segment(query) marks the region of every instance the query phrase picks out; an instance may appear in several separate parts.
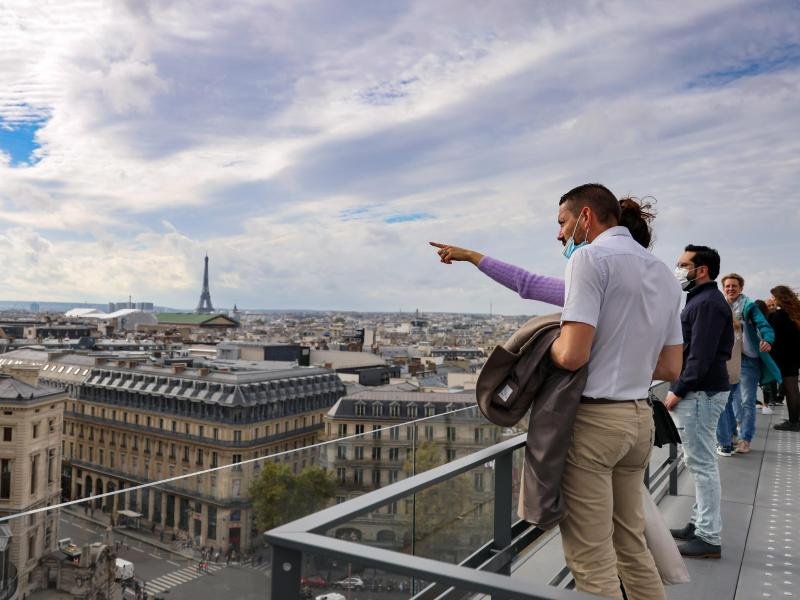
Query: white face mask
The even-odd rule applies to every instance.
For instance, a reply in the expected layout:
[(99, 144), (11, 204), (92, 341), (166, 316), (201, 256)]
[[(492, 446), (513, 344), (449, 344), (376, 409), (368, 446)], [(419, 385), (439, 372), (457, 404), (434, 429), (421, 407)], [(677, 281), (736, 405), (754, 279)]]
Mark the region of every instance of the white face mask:
[(680, 284), (682, 289), (683, 290), (688, 292), (696, 285), (696, 281), (688, 278), (689, 273), (697, 270), (699, 267), (690, 270), (684, 267), (677, 267), (674, 271), (674, 275)]

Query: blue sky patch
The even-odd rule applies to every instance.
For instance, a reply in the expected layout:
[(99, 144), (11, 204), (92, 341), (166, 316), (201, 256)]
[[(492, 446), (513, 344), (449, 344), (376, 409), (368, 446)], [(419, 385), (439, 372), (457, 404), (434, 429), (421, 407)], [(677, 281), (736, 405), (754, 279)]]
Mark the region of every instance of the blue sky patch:
[(379, 207), (376, 205), (363, 205), (361, 206), (353, 207), (344, 209), (339, 212), (340, 220), (345, 221), (359, 220), (368, 217), (370, 212)]
[(38, 162), (38, 158), (34, 157), (34, 152), (40, 147), (36, 139), (36, 133), (47, 121), (41, 120), (19, 123), (7, 123), (0, 119), (0, 151), (10, 155), (11, 167), (28, 166)]
[(391, 215), (383, 219), (388, 224), (418, 221), (432, 219), (433, 217), (431, 214), (423, 212), (417, 212), (413, 213)]
[(790, 45), (783, 49), (779, 54), (754, 58), (743, 62), (737, 65), (733, 65), (723, 69), (703, 74), (688, 82), (686, 88), (723, 86), (736, 80), (800, 65), (800, 45)]

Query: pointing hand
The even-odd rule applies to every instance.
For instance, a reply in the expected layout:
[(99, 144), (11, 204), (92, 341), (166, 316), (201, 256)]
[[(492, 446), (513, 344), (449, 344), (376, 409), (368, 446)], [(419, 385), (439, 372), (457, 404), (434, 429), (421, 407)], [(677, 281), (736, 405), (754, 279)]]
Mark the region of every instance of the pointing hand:
[(429, 242), (430, 245), (438, 248), (437, 252), (442, 263), (451, 265), (453, 261), (459, 262), (460, 261), (470, 262), (477, 266), (483, 257), (483, 254), (463, 248), (435, 242)]

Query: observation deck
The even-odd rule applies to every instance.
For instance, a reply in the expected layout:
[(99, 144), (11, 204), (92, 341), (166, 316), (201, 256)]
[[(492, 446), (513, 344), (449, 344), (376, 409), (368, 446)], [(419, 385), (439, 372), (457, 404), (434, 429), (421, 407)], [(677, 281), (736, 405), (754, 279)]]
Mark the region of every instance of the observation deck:
[[(305, 571), (302, 554), (330, 557), (349, 565), (349, 571), (407, 578), (413, 583), (401, 597), (419, 599), (478, 598), (541, 600), (595, 597), (572, 590), (574, 583), (564, 564), (558, 529), (543, 532), (515, 519), (517, 455), (526, 438), (520, 435), (463, 458), (270, 531), (267, 535), (276, 551), (272, 574), (272, 598), (291, 598), (296, 592), (297, 569)], [(708, 598), (719, 600), (751, 600), (763, 598), (787, 598), (800, 595), (800, 571), (797, 556), (800, 515), (800, 433), (773, 430), (772, 425), (786, 418), (786, 408), (781, 405), (770, 415), (757, 415), (757, 432), (749, 453), (719, 458), (722, 485), (723, 555), (721, 559), (686, 559), (692, 582), (666, 587), (669, 600)], [(407, 547), (404, 555), (352, 539), (337, 539), (335, 532), (347, 529), (342, 526), (412, 493), (418, 502), (424, 502), (426, 492), (486, 463), (493, 460), (495, 498), (490, 537), (460, 561), (450, 560), (454, 553), (440, 550), (441, 555), (418, 553)], [(654, 449), (648, 484), (669, 527), (682, 527), (690, 515), (694, 499), (694, 485), (677, 448)], [(430, 535), (449, 537), (452, 523), (444, 523)], [(353, 591), (353, 599), (380, 597)], [(468, 517), (458, 514), (456, 527), (463, 527)]]

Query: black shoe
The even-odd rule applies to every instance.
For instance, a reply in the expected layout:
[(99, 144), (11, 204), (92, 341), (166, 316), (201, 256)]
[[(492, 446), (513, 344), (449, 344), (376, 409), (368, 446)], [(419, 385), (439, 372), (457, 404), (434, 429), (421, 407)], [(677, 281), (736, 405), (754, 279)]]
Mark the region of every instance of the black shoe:
[(782, 422), (774, 425), (774, 429), (782, 431), (800, 431), (800, 422), (786, 420)]
[(680, 529), (670, 529), (673, 538), (680, 540), (689, 540), (694, 539), (695, 524), (690, 522), (684, 527)]
[(717, 545), (711, 544), (695, 536), (693, 539), (681, 542), (678, 546), (678, 550), (682, 556), (692, 558), (712, 558), (717, 559), (721, 558), (721, 545)]

